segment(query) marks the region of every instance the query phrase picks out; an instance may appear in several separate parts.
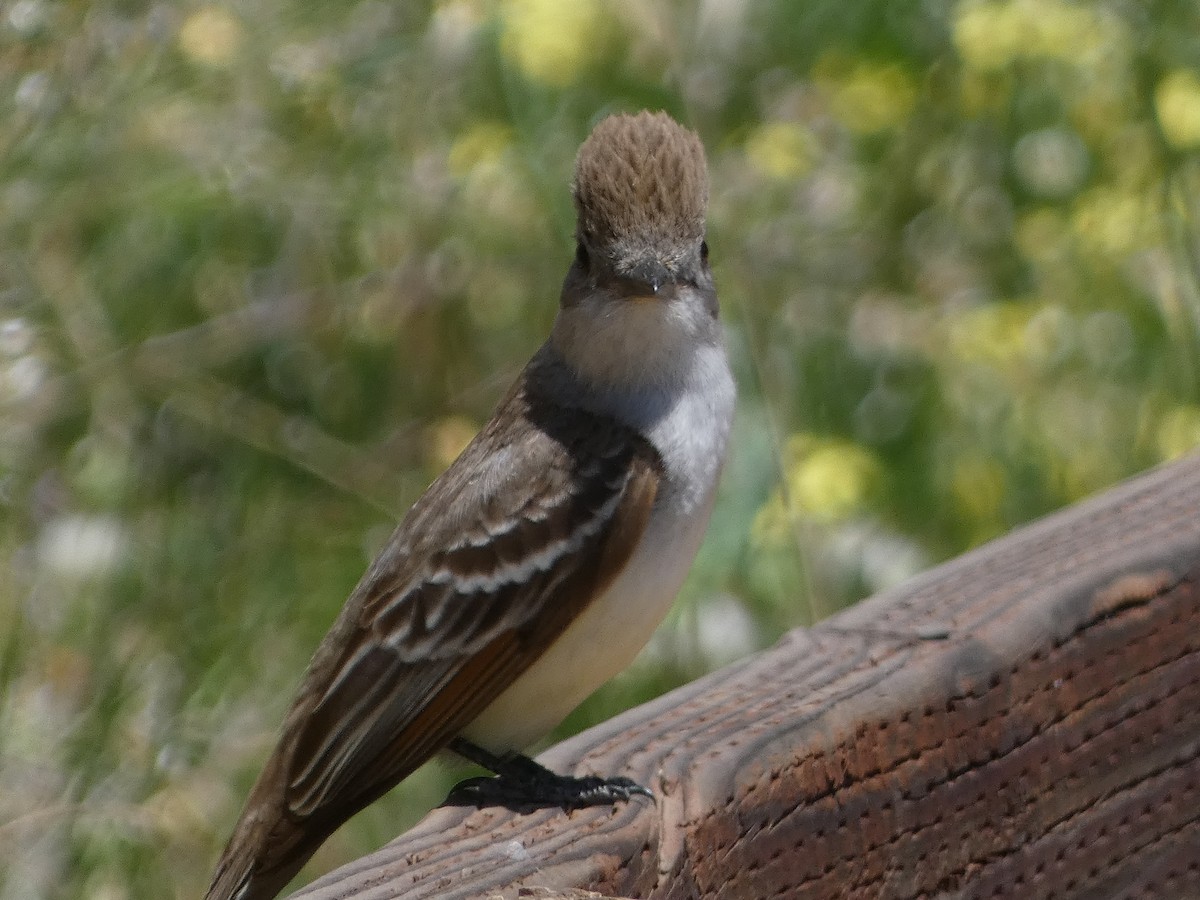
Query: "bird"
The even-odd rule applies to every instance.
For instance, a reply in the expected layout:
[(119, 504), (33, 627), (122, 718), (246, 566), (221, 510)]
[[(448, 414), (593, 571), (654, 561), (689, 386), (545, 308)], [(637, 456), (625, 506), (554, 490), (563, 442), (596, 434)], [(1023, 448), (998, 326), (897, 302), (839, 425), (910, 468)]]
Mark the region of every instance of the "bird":
[(205, 900), (269, 900), (281, 891), (331, 833), (438, 752), (449, 749), (497, 774), (463, 784), (468, 798), (520, 797), (572, 807), (620, 802), (649, 791), (625, 777), (558, 776), (522, 754), (596, 689), (630, 663), (666, 615), (694, 559), (708, 525), (729, 441), (736, 390), (722, 334), (706, 236), (709, 178), (700, 137), (662, 111), (604, 117), (581, 144), (574, 168), (575, 248), (550, 333), (477, 435), (409, 510), (353, 591), (315, 652), (271, 752), (218, 863)]

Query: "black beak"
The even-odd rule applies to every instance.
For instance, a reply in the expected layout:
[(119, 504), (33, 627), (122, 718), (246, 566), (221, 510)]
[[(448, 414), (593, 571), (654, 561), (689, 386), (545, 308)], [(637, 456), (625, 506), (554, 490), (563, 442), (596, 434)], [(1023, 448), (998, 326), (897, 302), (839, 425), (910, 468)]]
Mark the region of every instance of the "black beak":
[(638, 294), (657, 296), (662, 288), (674, 281), (674, 277), (668, 268), (659, 260), (655, 258), (649, 258), (638, 262), (624, 274), (627, 279)]

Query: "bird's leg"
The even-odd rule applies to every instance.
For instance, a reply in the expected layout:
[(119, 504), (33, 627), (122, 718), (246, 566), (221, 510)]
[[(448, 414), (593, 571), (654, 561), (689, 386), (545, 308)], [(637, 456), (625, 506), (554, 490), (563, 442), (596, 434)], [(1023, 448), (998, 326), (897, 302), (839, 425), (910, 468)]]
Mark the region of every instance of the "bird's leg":
[(447, 800), (447, 805), (464, 806), (481, 806), (497, 805), (513, 808), (561, 807), (571, 809), (611, 804), (627, 800), (636, 795), (653, 797), (651, 791), (624, 777), (601, 778), (597, 776), (575, 777), (556, 774), (528, 757), (520, 754), (498, 756), (462, 738), (455, 738), (449, 748), (459, 755), (495, 773), (497, 777), (478, 777), (461, 782), (453, 788)]

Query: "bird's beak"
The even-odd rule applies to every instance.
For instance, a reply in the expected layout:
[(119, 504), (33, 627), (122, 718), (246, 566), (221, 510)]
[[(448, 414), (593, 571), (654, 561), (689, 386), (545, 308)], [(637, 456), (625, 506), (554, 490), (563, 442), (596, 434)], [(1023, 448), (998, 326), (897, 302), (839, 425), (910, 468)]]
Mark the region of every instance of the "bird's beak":
[(675, 281), (673, 274), (661, 260), (652, 257), (637, 261), (624, 275), (627, 285), (628, 299), (643, 300), (664, 299), (668, 292), (667, 290)]

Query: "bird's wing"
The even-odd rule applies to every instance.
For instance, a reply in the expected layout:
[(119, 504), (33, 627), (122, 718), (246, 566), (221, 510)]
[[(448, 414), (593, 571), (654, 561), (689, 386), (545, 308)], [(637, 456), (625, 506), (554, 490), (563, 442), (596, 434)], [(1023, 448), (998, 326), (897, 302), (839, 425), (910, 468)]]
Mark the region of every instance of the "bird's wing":
[(287, 790), (289, 813), (303, 818), (335, 806), (358, 807), (380, 795), (454, 737), (531, 665), (624, 566), (643, 531), (656, 496), (659, 473), (657, 453), (635, 433), (612, 420), (577, 411), (559, 411), (552, 429), (513, 427), (517, 419), (499, 418), (428, 491), (402, 524), (351, 600), (339, 639), (327, 642), (333, 661), (315, 660), (303, 693), (311, 700), (295, 736)]
[(219, 882), (241, 886), (244, 897), (269, 896), (268, 885), (278, 891), (331, 832), (439, 751), (526, 670), (625, 566), (649, 519), (659, 485), (661, 461), (650, 443), (616, 420), (558, 407), (551, 416), (515, 389), (490, 423), (414, 506), (360, 582), (310, 664), (276, 750), (258, 781), (218, 870)]

